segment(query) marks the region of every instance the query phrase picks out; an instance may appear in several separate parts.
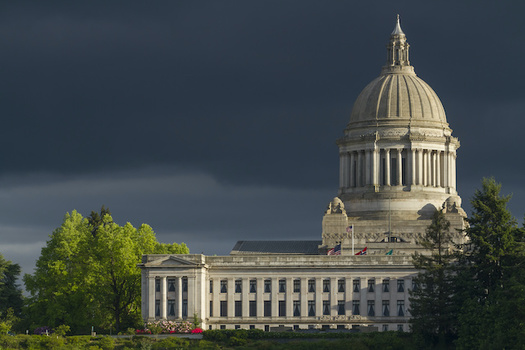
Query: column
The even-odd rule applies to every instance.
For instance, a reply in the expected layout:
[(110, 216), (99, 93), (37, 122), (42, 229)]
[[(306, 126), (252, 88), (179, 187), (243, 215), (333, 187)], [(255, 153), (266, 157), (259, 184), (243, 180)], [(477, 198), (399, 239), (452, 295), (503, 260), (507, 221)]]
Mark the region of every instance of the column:
[(286, 280), (285, 301), (286, 299), (286, 317), (288, 318), (293, 316), (293, 302), (292, 293), (293, 291), (292, 278), (288, 277), (287, 276)]
[(436, 183), (437, 187), (442, 187), (441, 180), (441, 151), (437, 151), (436, 154)]
[(340, 188), (344, 188), (345, 168), (344, 159), (344, 155), (340, 153), (340, 167), (339, 182), (339, 186)]
[(403, 182), (402, 173), (402, 149), (397, 149), (397, 176), (398, 174), (397, 184), (398, 186), (402, 186)]
[(264, 286), (263, 287), (264, 282), (263, 278), (258, 277), (256, 280), (256, 297), (257, 311), (256, 309), (257, 318), (263, 317), (264, 315), (264, 304), (263, 300)]
[(322, 278), (315, 278), (315, 308), (316, 316), (318, 317), (323, 315), (322, 302), (323, 298), (322, 297)]
[(166, 277), (161, 277), (160, 280), (160, 288), (161, 292), (160, 301), (160, 318), (163, 319), (167, 319), (167, 284)]
[(416, 156), (415, 149), (413, 148), (411, 148), (410, 153), (410, 185), (412, 186), (416, 184)]
[(417, 178), (417, 185), (423, 185), (423, 150), (421, 149), (417, 149), (417, 171), (418, 169)]
[(278, 295), (278, 279), (276, 278), (271, 278), (271, 299), (272, 319), (278, 317), (279, 313), (278, 312), (278, 306), (279, 302)]
[(197, 296), (196, 289), (196, 280), (195, 276), (188, 276), (187, 279), (187, 318), (190, 319), (196, 311)]
[(358, 150), (357, 165), (356, 183), (356, 187), (360, 187), (363, 185), (362, 172), (363, 174), (362, 167), (362, 152)]
[(446, 149), (443, 154), (443, 162), (444, 166), (443, 173), (443, 185), (446, 189), (447, 188), (450, 186), (449, 182), (450, 176), (449, 172), (450, 170), (449, 157), (449, 153), (448, 149)]
[(232, 277), (228, 278), (227, 279), (227, 315), (228, 319), (235, 317), (235, 302), (234, 297), (235, 295), (234, 278)]
[(337, 296), (337, 278), (331, 277), (330, 280), (330, 312), (331, 316), (337, 316), (338, 312), (337, 307), (337, 301), (338, 303)]
[(349, 169), (350, 156), (349, 156), (348, 152), (345, 152), (344, 157), (344, 169), (343, 174), (344, 172), (343, 182), (343, 186), (344, 188), (348, 188), (350, 185), (350, 181), (349, 183), (350, 178)]
[(431, 156), (431, 162), (432, 166), (431, 173), (432, 175), (431, 179), (431, 183), (433, 187), (436, 187), (437, 183), (436, 182), (436, 152), (434, 151), (432, 151)]
[(355, 152), (351, 152), (350, 155), (350, 178), (349, 187), (354, 187), (356, 186), (355, 165)]
[(155, 298), (156, 300), (155, 291), (155, 277), (153, 276), (149, 276), (148, 279), (148, 319), (154, 319), (155, 317)]
[(353, 284), (352, 279), (348, 274), (345, 279), (345, 315), (349, 317), (352, 313), (352, 309), (353, 291)]
[(213, 317), (216, 318), (220, 317), (220, 278), (214, 278), (213, 281)]
[(385, 184), (386, 186), (390, 186), (391, 185), (390, 180), (390, 166), (391, 162), (390, 157), (390, 149), (385, 149)]
[(176, 277), (176, 315), (177, 319), (181, 319), (182, 317), (182, 282), (181, 277)]
[(366, 149), (365, 152), (365, 185), (369, 185), (372, 183), (371, 178), (371, 151), (368, 149)]
[(456, 154), (454, 153), (452, 153), (452, 167), (451, 165), (452, 171), (452, 181), (451, 179), (452, 186), (455, 190), (456, 186)]
[(427, 176), (426, 185), (428, 186), (432, 186), (432, 172), (431, 153), (432, 152), (431, 150), (427, 150), (426, 162), (427, 162), (426, 172)]
[(307, 289), (308, 279), (306, 278), (301, 278), (300, 281), (300, 294), (301, 318), (309, 317), (308, 316), (308, 293)]
[(246, 278), (242, 278), (242, 300), (242, 317), (244, 318), (249, 317), (249, 278), (244, 277)]
[(378, 165), (379, 159), (379, 153), (377, 147), (374, 146), (374, 147), (372, 155), (372, 185), (377, 186), (379, 183), (379, 169)]

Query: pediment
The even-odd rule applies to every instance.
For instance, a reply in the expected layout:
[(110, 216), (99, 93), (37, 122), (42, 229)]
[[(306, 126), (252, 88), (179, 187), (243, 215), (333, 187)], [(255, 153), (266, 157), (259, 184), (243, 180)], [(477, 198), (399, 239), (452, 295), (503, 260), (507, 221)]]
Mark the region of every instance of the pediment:
[(170, 257), (165, 257), (154, 260), (144, 264), (145, 267), (169, 267), (184, 266), (186, 267), (196, 266), (200, 265), (191, 261), (185, 260), (185, 259), (173, 256), (168, 256)]

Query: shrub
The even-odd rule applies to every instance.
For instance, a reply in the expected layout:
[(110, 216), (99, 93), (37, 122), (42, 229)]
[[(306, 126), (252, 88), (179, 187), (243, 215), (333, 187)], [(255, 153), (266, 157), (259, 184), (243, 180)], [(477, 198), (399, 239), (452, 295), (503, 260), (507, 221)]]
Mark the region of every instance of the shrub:
[(240, 338), (235, 336), (233, 336), (229, 339), (228, 344), (231, 346), (242, 346), (246, 344), (247, 342), (248, 341), (244, 338)]
[(103, 337), (98, 340), (97, 345), (104, 350), (113, 350), (115, 346), (113, 338), (109, 337)]

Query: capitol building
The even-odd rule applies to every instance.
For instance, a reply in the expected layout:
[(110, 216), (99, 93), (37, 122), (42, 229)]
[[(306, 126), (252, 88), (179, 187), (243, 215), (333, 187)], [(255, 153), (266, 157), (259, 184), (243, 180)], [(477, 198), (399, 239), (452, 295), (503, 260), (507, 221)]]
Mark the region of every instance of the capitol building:
[(144, 255), (141, 265), (142, 316), (145, 321), (193, 319), (196, 314), (202, 321), (203, 329), (260, 329), (268, 331), (276, 328), (314, 329), (409, 330), (410, 309), (409, 290), (415, 287), (411, 281), (417, 273), (412, 264), (413, 252), (428, 253), (418, 243), (431, 221), (432, 213), (441, 209), (450, 222), (455, 242), (461, 245), (465, 239), (463, 233), (465, 213), (461, 207), (461, 199), (456, 190), (456, 152), (460, 145), (448, 124), (442, 103), (431, 87), (417, 76), (409, 60), (409, 45), (398, 19), (387, 46), (387, 58), (379, 76), (367, 85), (356, 99), (343, 136), (337, 140), (340, 160), (338, 196), (329, 202), (326, 212), (320, 219), (322, 230), (319, 241), (238, 241), (228, 256), (208, 256), (200, 254), (178, 255)]

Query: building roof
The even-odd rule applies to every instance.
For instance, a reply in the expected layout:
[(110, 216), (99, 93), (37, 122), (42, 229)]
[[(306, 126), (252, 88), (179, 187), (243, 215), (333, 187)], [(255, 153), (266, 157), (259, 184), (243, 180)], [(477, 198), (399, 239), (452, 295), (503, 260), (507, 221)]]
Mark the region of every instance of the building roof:
[(314, 241), (238, 241), (230, 253), (230, 255), (247, 254), (287, 254), (318, 255), (318, 246), (323, 243), (319, 239)]

